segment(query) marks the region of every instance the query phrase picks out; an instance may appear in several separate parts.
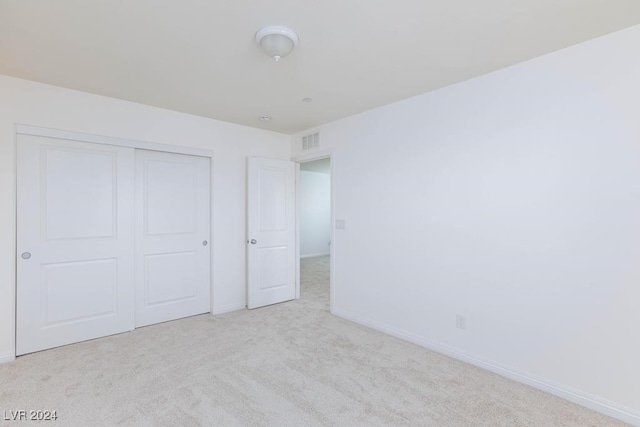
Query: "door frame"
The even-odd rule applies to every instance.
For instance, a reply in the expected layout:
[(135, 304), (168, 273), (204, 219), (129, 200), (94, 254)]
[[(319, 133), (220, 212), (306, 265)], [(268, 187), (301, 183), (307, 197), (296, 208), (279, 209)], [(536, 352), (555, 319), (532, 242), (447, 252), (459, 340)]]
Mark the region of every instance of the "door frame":
[(335, 234), (335, 188), (336, 184), (335, 175), (335, 156), (332, 150), (319, 150), (312, 153), (304, 154), (291, 159), (297, 163), (296, 172), (296, 274), (296, 299), (300, 299), (300, 241), (301, 237), (300, 228), (300, 207), (301, 203), (300, 194), (300, 164), (323, 159), (330, 158), (330, 239), (331, 243), (329, 248), (330, 266), (330, 286), (329, 290), (330, 296), (329, 310), (333, 314), (335, 306), (335, 252), (336, 243)]
[[(55, 129), (16, 123), (15, 128), (14, 140), (16, 154), (19, 139), (19, 135), (29, 135), (91, 143), (147, 150), (196, 156), (208, 158), (210, 163), (210, 204), (209, 208), (211, 252), (210, 259), (210, 313), (213, 314), (214, 292), (214, 245), (215, 241), (214, 226), (214, 152), (211, 150), (136, 140)], [(18, 258), (15, 254), (18, 236), (16, 232), (14, 240), (14, 275), (13, 328), (13, 357), (16, 358), (17, 320), (17, 268)], [(14, 199), (15, 207), (13, 225), (17, 232), (17, 207), (17, 183), (14, 188)], [(14, 159), (16, 171), (18, 166), (17, 153)]]

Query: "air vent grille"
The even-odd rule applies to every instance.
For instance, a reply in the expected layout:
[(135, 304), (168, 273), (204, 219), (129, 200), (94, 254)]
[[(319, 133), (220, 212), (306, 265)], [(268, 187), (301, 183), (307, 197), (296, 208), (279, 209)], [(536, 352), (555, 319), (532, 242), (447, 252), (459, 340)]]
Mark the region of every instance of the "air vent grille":
[(319, 132), (315, 132), (315, 133), (308, 135), (302, 137), (302, 150), (305, 151), (311, 150), (319, 148), (320, 144), (320, 137)]

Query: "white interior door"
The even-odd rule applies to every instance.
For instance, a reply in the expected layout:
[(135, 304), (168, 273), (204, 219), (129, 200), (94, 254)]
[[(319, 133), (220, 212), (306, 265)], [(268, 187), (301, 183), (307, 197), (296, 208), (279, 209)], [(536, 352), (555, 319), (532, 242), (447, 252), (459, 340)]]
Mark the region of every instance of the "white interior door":
[(136, 326), (142, 326), (194, 315), (210, 312), (210, 158), (154, 151), (136, 150)]
[(255, 308), (294, 299), (296, 290), (295, 204), (295, 163), (290, 161), (248, 157), (248, 198), (247, 202), (248, 212), (248, 308)]
[(36, 136), (18, 135), (17, 196), (17, 351), (18, 355), (134, 329), (133, 245), (134, 175), (134, 149)]

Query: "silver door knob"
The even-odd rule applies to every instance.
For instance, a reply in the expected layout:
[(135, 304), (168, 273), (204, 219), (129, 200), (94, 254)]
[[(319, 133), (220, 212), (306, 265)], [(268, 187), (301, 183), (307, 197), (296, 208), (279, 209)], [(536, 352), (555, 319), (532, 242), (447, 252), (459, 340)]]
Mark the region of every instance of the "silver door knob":
[(29, 252), (25, 252), (21, 254), (21, 258), (27, 260), (31, 258), (31, 253)]
[(256, 243), (257, 245), (257, 241), (256, 239), (252, 239), (251, 238), (250, 243), (255, 245)]
[(208, 245), (208, 241), (206, 240), (205, 239), (202, 243), (203, 246), (207, 246)]

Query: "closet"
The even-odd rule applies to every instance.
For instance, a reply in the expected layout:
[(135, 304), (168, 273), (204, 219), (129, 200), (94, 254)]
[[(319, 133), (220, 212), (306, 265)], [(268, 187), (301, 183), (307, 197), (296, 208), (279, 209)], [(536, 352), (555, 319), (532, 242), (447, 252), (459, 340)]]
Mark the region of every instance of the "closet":
[(110, 144), (38, 135), (17, 134), (17, 295), (16, 346), (18, 355), (132, 330), (137, 327), (203, 313), (210, 311), (210, 158), (176, 153), (141, 149), (118, 143)]

